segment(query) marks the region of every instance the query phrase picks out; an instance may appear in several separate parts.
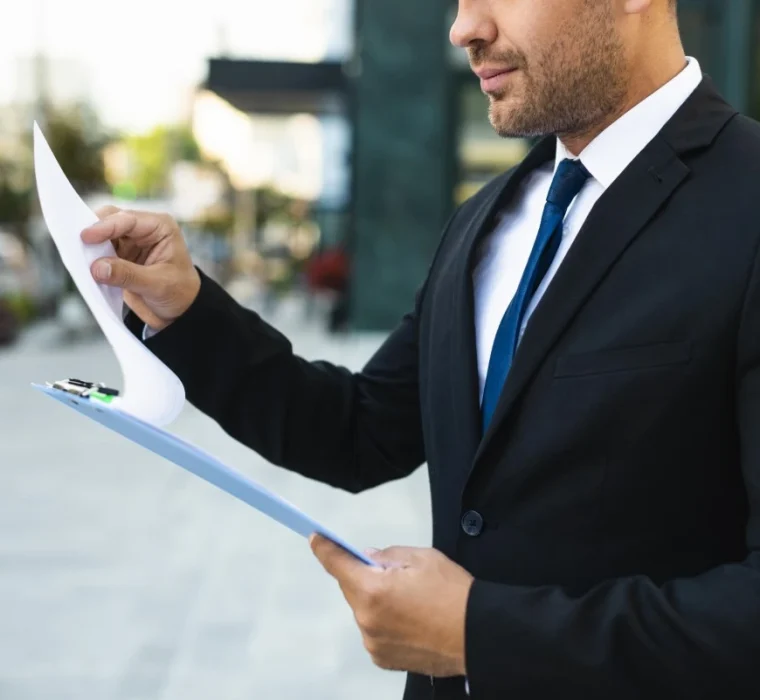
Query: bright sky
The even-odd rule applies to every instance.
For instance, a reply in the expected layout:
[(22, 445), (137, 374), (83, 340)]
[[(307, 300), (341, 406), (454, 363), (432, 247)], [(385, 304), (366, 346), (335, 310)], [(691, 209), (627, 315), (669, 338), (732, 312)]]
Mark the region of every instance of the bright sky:
[(223, 45), (235, 57), (304, 60), (344, 57), (350, 47), (352, 0), (121, 0), (0, 0), (0, 104), (31, 97), (30, 57), (41, 44), (52, 60), (51, 81), (54, 94), (89, 96), (107, 125), (139, 131), (160, 122), (178, 119), (186, 107), (189, 90), (206, 76), (206, 57), (219, 55)]

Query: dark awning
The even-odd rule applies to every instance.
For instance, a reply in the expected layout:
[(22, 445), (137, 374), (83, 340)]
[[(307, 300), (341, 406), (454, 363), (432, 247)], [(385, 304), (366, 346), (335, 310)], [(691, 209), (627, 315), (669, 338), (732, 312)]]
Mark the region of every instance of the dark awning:
[(215, 58), (209, 61), (208, 72), (204, 87), (212, 91), (242, 111), (250, 113), (334, 113), (343, 111), (349, 83), (342, 64), (337, 62), (307, 63), (262, 61)]

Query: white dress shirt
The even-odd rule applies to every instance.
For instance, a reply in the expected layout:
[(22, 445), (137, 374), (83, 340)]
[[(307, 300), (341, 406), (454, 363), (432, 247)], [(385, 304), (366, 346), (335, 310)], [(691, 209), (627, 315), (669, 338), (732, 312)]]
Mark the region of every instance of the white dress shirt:
[[(525, 178), (509, 207), (503, 212), (496, 228), (482, 243), (477, 253), (477, 263), (473, 273), (475, 326), (481, 402), (491, 351), (498, 328), (509, 304), (516, 291), (539, 230), (545, 203), (556, 168), (563, 159), (573, 157), (558, 139), (555, 162), (535, 171)], [(702, 71), (696, 59), (689, 57), (687, 66), (675, 77), (622, 116), (591, 141), (579, 157), (591, 176), (570, 206), (565, 217), (563, 235), (556, 257), (527, 308), (520, 331), (520, 339), (529, 319), (594, 205), (605, 191), (655, 136), (701, 82)]]

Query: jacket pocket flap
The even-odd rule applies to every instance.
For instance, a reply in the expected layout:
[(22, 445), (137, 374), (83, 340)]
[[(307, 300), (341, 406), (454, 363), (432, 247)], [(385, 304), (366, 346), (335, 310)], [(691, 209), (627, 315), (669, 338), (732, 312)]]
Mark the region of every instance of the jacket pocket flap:
[(566, 377), (659, 367), (689, 362), (691, 355), (691, 342), (668, 342), (601, 350), (561, 356), (556, 360), (554, 377)]

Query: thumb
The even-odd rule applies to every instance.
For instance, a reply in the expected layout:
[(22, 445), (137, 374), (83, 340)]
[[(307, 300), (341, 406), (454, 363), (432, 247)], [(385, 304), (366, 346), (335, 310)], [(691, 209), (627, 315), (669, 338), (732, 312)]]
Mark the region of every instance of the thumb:
[(94, 277), (98, 282), (130, 291), (140, 295), (155, 292), (156, 282), (155, 278), (145, 266), (118, 258), (100, 258), (93, 263), (91, 270)]

